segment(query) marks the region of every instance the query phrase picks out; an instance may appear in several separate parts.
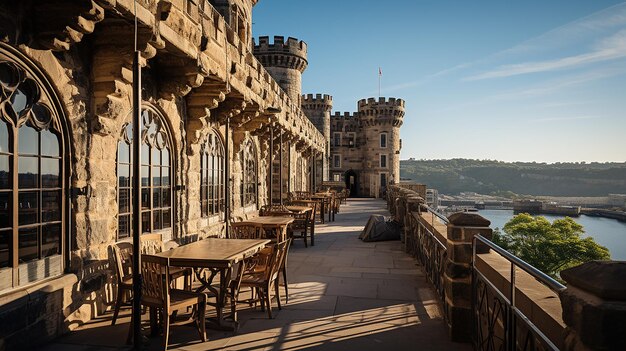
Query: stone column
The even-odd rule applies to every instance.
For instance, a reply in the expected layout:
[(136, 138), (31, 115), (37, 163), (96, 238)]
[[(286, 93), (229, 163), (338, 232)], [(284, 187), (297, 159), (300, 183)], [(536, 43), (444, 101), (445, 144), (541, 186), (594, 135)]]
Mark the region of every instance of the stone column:
[(593, 261), (562, 271), (561, 276), (567, 283), (568, 288), (559, 293), (563, 312), (563, 319), (566, 324), (565, 350), (572, 351), (601, 350), (623, 350), (626, 346), (626, 261)]
[(449, 215), (447, 229), (447, 260), (445, 264), (444, 282), (445, 294), (445, 304), (447, 308), (447, 321), (451, 339), (458, 342), (469, 341), (471, 337), (472, 321), (471, 293), (472, 289), (472, 269), (471, 265), (473, 250), (472, 243), (474, 236), (479, 234), (488, 239), (492, 239), (492, 230), (489, 226), (490, 221), (476, 213), (466, 212), (460, 212)]

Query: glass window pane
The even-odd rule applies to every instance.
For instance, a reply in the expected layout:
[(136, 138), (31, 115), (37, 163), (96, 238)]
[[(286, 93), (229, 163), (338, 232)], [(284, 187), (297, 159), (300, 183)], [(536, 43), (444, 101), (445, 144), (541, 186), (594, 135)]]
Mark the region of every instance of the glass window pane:
[(130, 211), (130, 189), (124, 188), (126, 189), (119, 189), (118, 209), (119, 213), (129, 213)]
[(42, 235), (42, 258), (54, 255), (61, 254), (61, 223), (58, 224), (48, 225), (41, 227)]
[(7, 155), (0, 155), (0, 189), (8, 189), (10, 186), (11, 181), (10, 172), (10, 163), (9, 156)]
[(162, 225), (162, 214), (160, 210), (156, 210), (154, 211), (153, 212), (153, 229), (155, 230), (159, 230), (163, 228)]
[(150, 164), (150, 146), (144, 143), (141, 148), (141, 164), (144, 165)]
[(130, 228), (131, 224), (131, 219), (130, 215), (120, 215), (119, 217), (118, 232), (118, 239), (129, 237), (131, 232)]
[(130, 145), (128, 144), (124, 141), (119, 141), (118, 146), (118, 162), (123, 163), (130, 163)]
[(126, 165), (118, 164), (118, 185), (120, 188), (123, 187), (130, 187), (131, 185), (130, 172), (130, 165)]
[(19, 157), (18, 162), (18, 178), (19, 188), (26, 189), (33, 188), (37, 188), (39, 185), (38, 180), (39, 176), (38, 163), (38, 157)]
[(0, 192), (0, 229), (12, 228), (11, 222), (12, 224), (12, 214), (11, 210), (12, 206), (12, 199), (11, 192)]
[(42, 130), (40, 134), (41, 134), (41, 154), (47, 156), (60, 157), (59, 144), (59, 139), (55, 134), (48, 130)]
[(163, 210), (162, 214), (163, 218), (162, 226), (165, 230), (165, 228), (170, 228), (171, 226), (172, 221), (171, 216), (172, 216), (171, 209), (166, 209), (168, 210)]
[(161, 188), (153, 188), (153, 208), (160, 208), (161, 206)]
[[(156, 148), (152, 148), (152, 165), (160, 165), (161, 161), (161, 151), (155, 147)], [(143, 162), (146, 163), (148, 162)]]
[(39, 258), (38, 239), (38, 226), (33, 228), (23, 228), (19, 230), (18, 244), (19, 248), (19, 262), (23, 263), (38, 259)]
[(0, 152), (9, 153), (9, 139), (8, 128), (6, 123), (2, 121), (0, 121)]
[(148, 166), (142, 166), (141, 168), (142, 186), (145, 187), (150, 186), (150, 182), (149, 184), (150, 178), (149, 173), (150, 167)]
[(141, 191), (141, 198), (142, 210), (150, 209), (150, 189), (144, 188), (142, 188)]
[(41, 158), (41, 173), (42, 187), (47, 188), (60, 187), (60, 159), (55, 159)]
[(38, 203), (38, 192), (20, 192), (18, 197), (19, 217), (19, 226), (36, 223), (38, 219), (38, 212), (39, 208)]
[(47, 222), (60, 221), (61, 219), (61, 212), (60, 208), (61, 202), (61, 191), (43, 191), (42, 194), (42, 215), (41, 219), (43, 223)]
[(17, 88), (11, 97), (10, 101), (14, 111), (19, 116), (22, 111), (27, 107), (28, 102), (28, 98), (27, 96), (20, 88), (24, 88), (22, 84), (18, 90)]
[(142, 215), (142, 232), (146, 233), (151, 232), (151, 227), (150, 212), (143, 212)]
[(153, 182), (152, 186), (160, 186), (161, 184), (161, 171), (160, 167), (155, 167), (152, 167), (152, 176)]
[(8, 230), (9, 231), (0, 231), (0, 268), (10, 267), (12, 259), (10, 254), (12, 245), (12, 231)]
[(19, 128), (18, 135), (18, 152), (21, 154), (32, 154), (34, 155), (39, 153), (39, 139), (38, 132), (33, 128), (25, 124)]
[(161, 185), (165, 186), (169, 186), (171, 184), (170, 181), (170, 168), (168, 167), (163, 167), (161, 171), (162, 173), (161, 181)]
[(162, 161), (161, 165), (164, 166), (170, 166), (170, 161), (169, 148), (165, 148), (161, 151), (162, 153)]
[(167, 187), (169, 188), (162, 188), (162, 207), (170, 207), (171, 205), (171, 188)]

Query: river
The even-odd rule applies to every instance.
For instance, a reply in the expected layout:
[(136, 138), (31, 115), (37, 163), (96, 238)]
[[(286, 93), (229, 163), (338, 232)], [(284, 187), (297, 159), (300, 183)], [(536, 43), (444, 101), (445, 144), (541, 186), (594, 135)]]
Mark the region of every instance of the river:
[[(626, 223), (611, 219), (582, 215), (573, 219), (584, 227), (587, 236), (591, 236), (599, 244), (608, 248), (611, 254), (613, 260), (626, 260)], [(479, 213), (484, 217), (491, 221), (491, 228), (502, 228), (513, 216), (513, 210), (480, 210)], [(552, 222), (556, 219), (563, 218), (562, 216), (543, 214), (548, 220)]]

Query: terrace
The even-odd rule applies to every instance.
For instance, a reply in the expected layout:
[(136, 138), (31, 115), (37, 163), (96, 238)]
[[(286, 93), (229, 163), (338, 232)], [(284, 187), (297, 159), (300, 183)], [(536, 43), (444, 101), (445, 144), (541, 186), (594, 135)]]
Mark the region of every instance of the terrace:
[[(316, 246), (304, 247), (302, 240), (295, 241), (290, 250), (288, 261), (289, 301), (271, 320), (259, 309), (251, 309), (241, 304), (240, 327), (236, 333), (208, 329), (208, 342), (200, 343), (195, 328), (182, 326), (171, 328), (169, 349), (194, 350), (296, 350), (302, 349), (343, 350), (349, 349), (377, 350), (382, 347), (403, 350), (413, 349), (417, 345), (428, 345), (428, 350), (471, 350), (470, 344), (452, 343), (448, 337), (439, 298), (416, 261), (404, 251), (402, 243), (398, 241), (370, 243), (360, 241), (358, 237), (370, 214), (389, 214), (382, 199), (350, 199), (342, 208), (335, 221), (316, 226)], [(108, 313), (87, 323), (45, 347), (46, 351), (61, 350), (121, 349), (128, 348), (125, 342), (129, 327), (130, 309), (125, 309), (117, 326), (110, 326), (112, 313)], [(160, 337), (150, 338), (150, 349), (160, 349)], [(281, 286), (282, 299), (284, 304), (284, 294)]]

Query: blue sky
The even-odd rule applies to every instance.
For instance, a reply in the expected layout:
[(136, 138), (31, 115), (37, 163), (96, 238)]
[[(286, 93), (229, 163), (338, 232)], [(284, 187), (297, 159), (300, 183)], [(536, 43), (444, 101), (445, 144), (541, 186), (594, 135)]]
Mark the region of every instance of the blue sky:
[(325, 93), (333, 95), (334, 111), (355, 111), (358, 99), (378, 96), (378, 66), (383, 70), (381, 95), (406, 99), (407, 111), (401, 131), (403, 142), (401, 158), (434, 159), (467, 158), (546, 162), (585, 161), (626, 161), (626, 2), (613, 0), (471, 1), (429, 0), (368, 1), (344, 0), (260, 0), (253, 12), (253, 36), (272, 35), (292, 36), (307, 42), (309, 67), (303, 76), (303, 93)]

